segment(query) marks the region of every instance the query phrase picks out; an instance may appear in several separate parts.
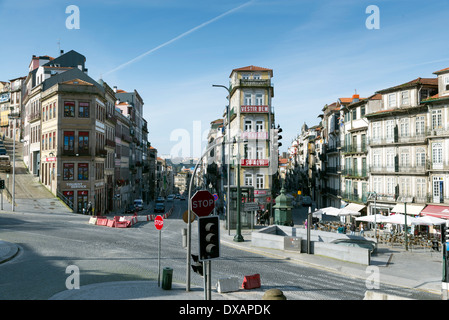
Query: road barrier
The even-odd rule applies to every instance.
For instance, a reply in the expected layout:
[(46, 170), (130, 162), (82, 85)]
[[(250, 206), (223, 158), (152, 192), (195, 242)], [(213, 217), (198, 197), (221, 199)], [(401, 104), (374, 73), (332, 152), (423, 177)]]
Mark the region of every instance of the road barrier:
[[(125, 228), (133, 226), (139, 222), (147, 221), (154, 221), (157, 215), (153, 214), (149, 215), (142, 215), (138, 216), (136, 212), (133, 216), (116, 216), (112, 219), (108, 219), (107, 217), (101, 216), (93, 216), (89, 218), (89, 224), (104, 226), (115, 228)], [(164, 219), (168, 218), (173, 212), (174, 207), (171, 207), (167, 212), (162, 215)]]
[(242, 288), (247, 289), (252, 289), (261, 287), (260, 274), (253, 274), (255, 275), (251, 275), (245, 276), (242, 284)]

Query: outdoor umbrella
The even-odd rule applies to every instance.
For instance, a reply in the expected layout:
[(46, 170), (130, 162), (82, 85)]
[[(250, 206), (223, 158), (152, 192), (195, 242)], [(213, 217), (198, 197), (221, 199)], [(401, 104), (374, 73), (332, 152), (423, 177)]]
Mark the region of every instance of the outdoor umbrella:
[(407, 221), (407, 225), (411, 225), (414, 221), (415, 223), (417, 219), (411, 216), (407, 216), (407, 217), (405, 220), (405, 215), (401, 214), (395, 214), (387, 217), (386, 218), (384, 222), (387, 223), (400, 224), (404, 225), (406, 219)]
[(353, 210), (344, 208), (338, 210), (340, 211), (336, 214), (339, 216), (349, 216), (347, 215), (358, 216), (362, 214), (358, 211)]
[(323, 214), (335, 216), (338, 216), (338, 214), (340, 211), (340, 209), (333, 207), (324, 207), (326, 208), (322, 208), (314, 212), (313, 211), (313, 216), (320, 216)]
[(385, 222), (387, 219), (387, 217), (380, 214), (375, 214), (377, 215), (370, 215), (356, 218), (355, 220), (358, 221), (368, 222), (377, 223)]
[(428, 226), (432, 225), (436, 225), (445, 224), (447, 220), (438, 218), (437, 217), (427, 216), (422, 216), (415, 219), (417, 220), (411, 223), (415, 225), (428, 225)]

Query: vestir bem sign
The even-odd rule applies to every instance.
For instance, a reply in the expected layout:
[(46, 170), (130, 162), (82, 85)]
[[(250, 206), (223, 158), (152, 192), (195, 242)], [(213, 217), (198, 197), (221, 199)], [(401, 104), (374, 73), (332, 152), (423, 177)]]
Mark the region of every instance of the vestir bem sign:
[(240, 112), (243, 113), (268, 113), (269, 111), (269, 106), (265, 105), (252, 105), (250, 106), (246, 105), (242, 105), (241, 108)]

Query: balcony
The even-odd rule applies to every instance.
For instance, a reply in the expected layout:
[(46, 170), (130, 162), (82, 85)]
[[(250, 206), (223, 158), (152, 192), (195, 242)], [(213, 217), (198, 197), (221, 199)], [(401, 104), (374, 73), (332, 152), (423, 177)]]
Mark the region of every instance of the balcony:
[(408, 174), (425, 174), (426, 172), (429, 168), (429, 163), (426, 162), (425, 164), (421, 165), (406, 165), (384, 166), (370, 166), (369, 170), (371, 174), (387, 174), (391, 173)]
[(422, 134), (417, 133), (419, 134), (409, 135), (401, 135), (401, 136), (396, 134), (392, 137), (389, 137), (383, 136), (375, 138), (371, 138), (369, 141), (369, 145), (372, 146), (384, 146), (394, 144), (408, 144), (421, 143), (425, 143), (426, 136), (423, 132)]
[(341, 151), (343, 154), (356, 153), (365, 153), (369, 150), (367, 150), (367, 145), (365, 144), (359, 144), (355, 145), (349, 144), (351, 145), (343, 145), (341, 149)]
[(39, 111), (38, 113), (32, 113), (27, 116), (29, 124), (30, 123), (37, 121), (41, 119), (41, 115)]
[(96, 156), (99, 157), (106, 158), (107, 156), (107, 150), (105, 149), (96, 149)]
[(353, 169), (349, 168), (346, 168), (340, 173), (347, 178), (368, 178), (368, 173), (366, 169), (358, 170)]

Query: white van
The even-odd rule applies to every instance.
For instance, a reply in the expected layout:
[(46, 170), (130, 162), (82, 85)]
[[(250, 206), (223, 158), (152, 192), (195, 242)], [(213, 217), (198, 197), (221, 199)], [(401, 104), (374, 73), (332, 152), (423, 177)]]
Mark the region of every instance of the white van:
[(138, 210), (140, 211), (143, 210), (143, 200), (141, 199), (137, 199), (135, 200), (134, 201), (134, 205), (137, 209)]

